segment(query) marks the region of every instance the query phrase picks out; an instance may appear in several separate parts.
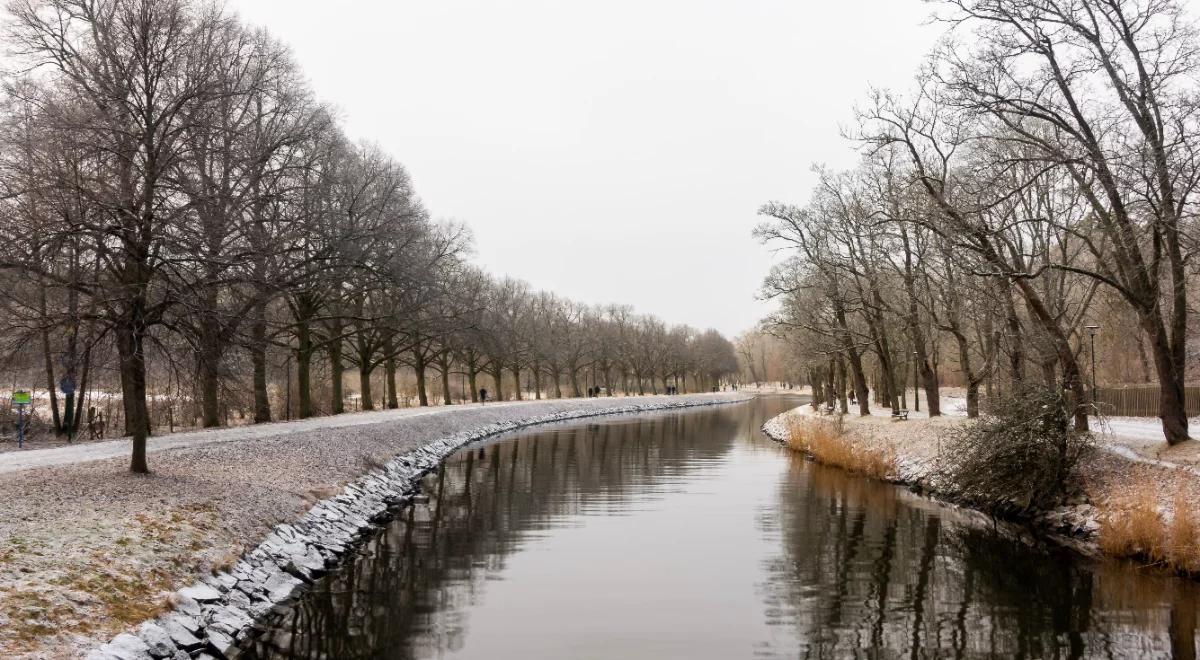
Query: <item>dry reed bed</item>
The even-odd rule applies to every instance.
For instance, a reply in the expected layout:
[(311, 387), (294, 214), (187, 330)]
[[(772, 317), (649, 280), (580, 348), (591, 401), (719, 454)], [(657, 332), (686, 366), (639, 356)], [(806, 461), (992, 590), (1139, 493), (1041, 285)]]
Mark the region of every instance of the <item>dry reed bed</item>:
[(1197, 477), (1181, 470), (1139, 466), (1122, 477), (1095, 489), (1090, 495), (1098, 510), (1099, 526), (1097, 541), (1102, 552), (1110, 556), (1135, 559), (1151, 565), (1164, 567), (1186, 575), (1200, 577), (1200, 507), (1196, 499)]
[[(1096, 520), (1095, 533), (1088, 539), (1106, 556), (1141, 561), (1144, 565), (1168, 569), (1182, 575), (1200, 577), (1200, 476), (1189, 470), (1137, 463), (1107, 452), (1098, 452), (1086, 460), (1081, 470), (1082, 490)], [(794, 414), (786, 417), (786, 444), (792, 449), (808, 455), (818, 462), (871, 478), (895, 482), (901, 480), (898, 474), (899, 458), (908, 458), (914, 426), (926, 424), (926, 420), (914, 421), (905, 426), (871, 423), (879, 420), (822, 416)], [(936, 444), (935, 456), (944, 446), (937, 436), (947, 428), (929, 425), (928, 441)]]
[(879, 480), (890, 480), (896, 475), (897, 465), (895, 452), (889, 448), (881, 449), (856, 442), (845, 432), (841, 416), (824, 418), (793, 416), (788, 421), (787, 446), (794, 450), (807, 454), (820, 463)]

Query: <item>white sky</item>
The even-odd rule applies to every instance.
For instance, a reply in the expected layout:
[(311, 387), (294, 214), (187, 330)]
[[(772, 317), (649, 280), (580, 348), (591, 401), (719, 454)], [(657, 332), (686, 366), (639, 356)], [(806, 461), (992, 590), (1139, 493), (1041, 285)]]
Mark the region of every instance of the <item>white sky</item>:
[(434, 216), (465, 221), (476, 235), (477, 262), (497, 275), (510, 274), (543, 288), (589, 303), (624, 302), (669, 322), (717, 328), (731, 337), (751, 326), (770, 309), (755, 297), (772, 255), (751, 237), (758, 205), (770, 200), (803, 202), (812, 186), (811, 163), (851, 166), (857, 155), (839, 133), (869, 85), (906, 88), (941, 29), (925, 25), (930, 6), (916, 0), (231, 0), (230, 8), (290, 44), (319, 96), (341, 108), (351, 137), (375, 141), (405, 164)]

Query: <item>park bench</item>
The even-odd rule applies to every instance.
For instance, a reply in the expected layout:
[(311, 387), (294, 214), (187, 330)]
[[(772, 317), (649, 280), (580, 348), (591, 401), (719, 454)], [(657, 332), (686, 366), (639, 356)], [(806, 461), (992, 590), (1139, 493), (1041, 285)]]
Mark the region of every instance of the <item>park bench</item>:
[(900, 420), (907, 421), (909, 413), (908, 409), (894, 409), (891, 414), (892, 420)]

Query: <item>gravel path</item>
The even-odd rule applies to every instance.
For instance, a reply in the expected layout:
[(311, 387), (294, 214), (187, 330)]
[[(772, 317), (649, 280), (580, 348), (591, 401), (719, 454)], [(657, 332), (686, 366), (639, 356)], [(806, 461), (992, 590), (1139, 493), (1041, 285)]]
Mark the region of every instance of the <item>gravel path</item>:
[[(149, 438), (147, 449), (148, 454), (177, 449), (183, 449), (244, 440), (258, 440), (283, 435), (322, 429), (326, 430), (385, 423), (399, 419), (429, 415), (460, 415), (475, 408), (495, 409), (500, 408), (536, 406), (548, 402), (535, 400), (491, 403), (484, 406), (443, 406), (424, 408), (408, 408), (380, 411), (353, 413), (285, 422), (184, 432)], [(29, 449), (0, 454), (0, 475), (32, 468), (64, 465), (129, 456), (131, 449), (131, 439), (121, 439), (83, 443), (44, 449)], [(617, 397), (599, 400), (605, 402), (630, 401), (639, 397)]]
[(0, 517), (0, 658), (69, 658), (165, 608), (164, 596), (216, 566), (228, 563), (256, 544), (274, 524), (299, 517), (308, 507), (391, 457), (463, 430), (567, 410), (603, 410), (639, 402), (712, 402), (745, 398), (741, 393), (538, 401), (366, 413), (260, 426), (184, 433), (151, 439), (150, 476), (128, 473), (127, 440), (0, 455)]

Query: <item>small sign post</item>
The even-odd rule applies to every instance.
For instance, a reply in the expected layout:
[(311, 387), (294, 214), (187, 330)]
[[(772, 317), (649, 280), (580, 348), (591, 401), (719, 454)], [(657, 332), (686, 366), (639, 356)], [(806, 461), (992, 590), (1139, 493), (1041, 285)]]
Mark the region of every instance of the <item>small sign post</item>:
[(26, 407), (31, 405), (32, 399), (30, 391), (17, 390), (12, 393), (12, 403), (17, 409), (17, 430), (18, 448), (23, 448), (23, 443), (25, 431), (25, 419), (24, 412)]

